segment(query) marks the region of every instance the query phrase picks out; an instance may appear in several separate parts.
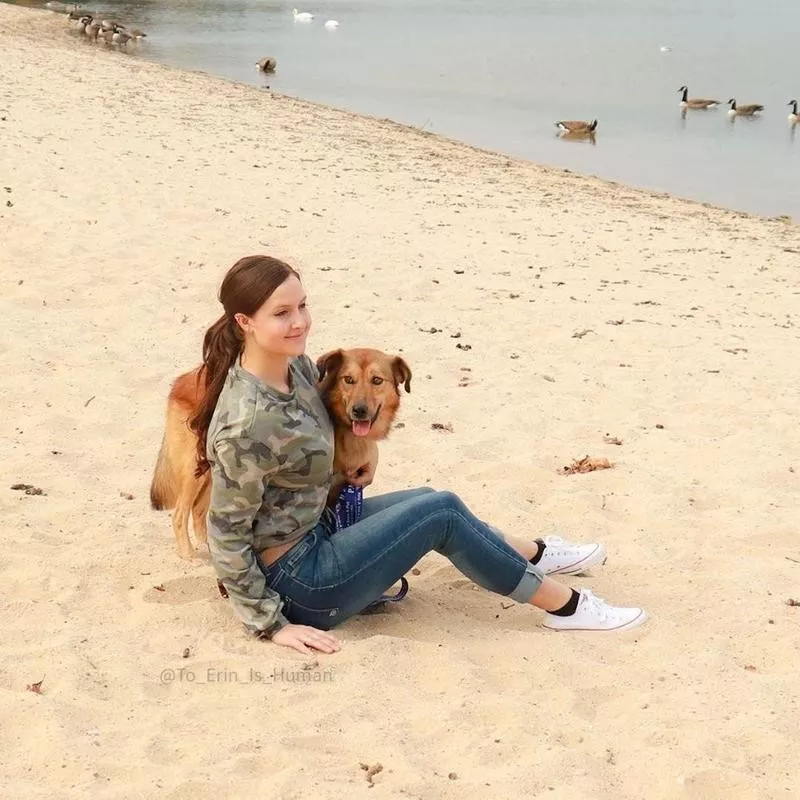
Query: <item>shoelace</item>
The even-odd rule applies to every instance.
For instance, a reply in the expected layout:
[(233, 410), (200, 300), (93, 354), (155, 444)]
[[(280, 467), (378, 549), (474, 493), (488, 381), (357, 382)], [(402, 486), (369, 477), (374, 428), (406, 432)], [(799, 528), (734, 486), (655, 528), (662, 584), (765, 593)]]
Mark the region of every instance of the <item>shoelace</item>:
[(608, 620), (608, 614), (609, 610), (606, 601), (594, 595), (590, 589), (583, 589), (581, 592), (582, 600), (581, 604), (589, 606), (590, 610), (597, 615), (600, 620), (604, 622)]
[(576, 545), (558, 536), (550, 536), (543, 539), (546, 546), (545, 554), (549, 552), (551, 557), (574, 557), (576, 553)]

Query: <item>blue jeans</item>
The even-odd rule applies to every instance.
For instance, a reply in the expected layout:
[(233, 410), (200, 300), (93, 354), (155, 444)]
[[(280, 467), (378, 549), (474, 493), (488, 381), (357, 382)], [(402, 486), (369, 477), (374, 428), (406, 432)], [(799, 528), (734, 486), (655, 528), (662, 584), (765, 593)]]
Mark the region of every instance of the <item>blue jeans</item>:
[(435, 551), (447, 557), (464, 575), (483, 588), (523, 603), (527, 603), (542, 583), (543, 573), (507, 544), (497, 530), (475, 517), (455, 494), (423, 487), (364, 499), (361, 520), (339, 532), (335, 531), (330, 513), (326, 511), (319, 523), (292, 548), (269, 566), (262, 565), (269, 586), (281, 595), (284, 601), (283, 613), (290, 622), (328, 630), (363, 610), (369, 603), (377, 599), (406, 573), (428, 552)]

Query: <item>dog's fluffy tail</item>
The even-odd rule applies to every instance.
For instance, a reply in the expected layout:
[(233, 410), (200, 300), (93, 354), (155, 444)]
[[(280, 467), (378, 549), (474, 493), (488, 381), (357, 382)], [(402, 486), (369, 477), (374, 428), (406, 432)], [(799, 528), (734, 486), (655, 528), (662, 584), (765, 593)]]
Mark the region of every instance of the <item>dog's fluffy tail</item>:
[(165, 430), (156, 463), (150, 488), (150, 497), (151, 507), (156, 510), (168, 510), (175, 507), (178, 493), (170, 458), (167, 431)]
[(199, 367), (190, 372), (180, 375), (173, 383), (168, 397), (164, 433), (153, 474), (150, 490), (151, 508), (158, 510), (170, 510), (176, 507), (181, 491), (193, 477), (196, 466), (196, 437), (188, 428), (188, 420), (197, 408), (200, 389), (199, 376)]

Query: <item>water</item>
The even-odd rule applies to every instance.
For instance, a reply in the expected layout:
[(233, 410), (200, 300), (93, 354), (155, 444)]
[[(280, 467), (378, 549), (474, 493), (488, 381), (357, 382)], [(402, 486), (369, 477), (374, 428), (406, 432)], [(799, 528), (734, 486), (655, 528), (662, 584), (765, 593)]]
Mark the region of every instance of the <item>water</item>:
[[(293, 21), (293, 4), (260, 0), (134, 0), (102, 3), (101, 8), (149, 33), (138, 54), (168, 65), (207, 72), (245, 83), (269, 86), (282, 93), (395, 120), (526, 159), (756, 213), (800, 217), (800, 129), (789, 126), (787, 101), (800, 96), (800, 4), (795, 0), (593, 0), (337, 0), (297, 2), (299, 8), (317, 15), (310, 25)], [(766, 105), (763, 118), (729, 120), (725, 108), (681, 116), (677, 88), (688, 83), (690, 95)], [(599, 119), (596, 143), (564, 141), (555, 137), (554, 119)], [(278, 58), (278, 72), (262, 76), (253, 64), (266, 54)], [(332, 17), (340, 22), (338, 30), (326, 30), (322, 24)]]

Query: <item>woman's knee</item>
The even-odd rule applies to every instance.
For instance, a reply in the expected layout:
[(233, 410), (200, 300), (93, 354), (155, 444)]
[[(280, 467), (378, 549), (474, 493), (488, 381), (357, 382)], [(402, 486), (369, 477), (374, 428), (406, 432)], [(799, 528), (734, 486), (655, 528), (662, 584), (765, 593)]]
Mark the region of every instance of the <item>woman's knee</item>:
[(463, 514), (469, 510), (461, 499), (455, 492), (448, 490), (433, 490), (428, 494), (426, 494), (425, 499), (427, 505), (443, 512), (459, 512)]

